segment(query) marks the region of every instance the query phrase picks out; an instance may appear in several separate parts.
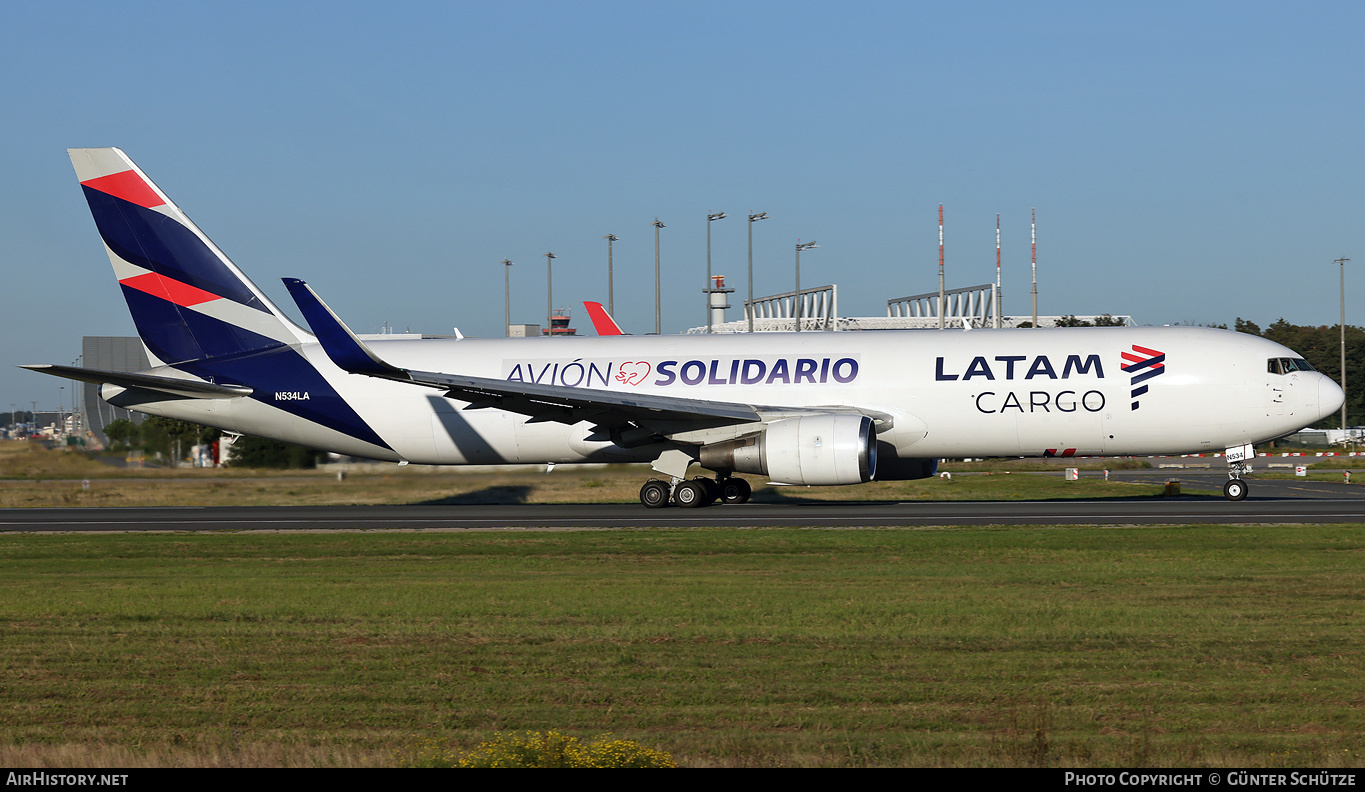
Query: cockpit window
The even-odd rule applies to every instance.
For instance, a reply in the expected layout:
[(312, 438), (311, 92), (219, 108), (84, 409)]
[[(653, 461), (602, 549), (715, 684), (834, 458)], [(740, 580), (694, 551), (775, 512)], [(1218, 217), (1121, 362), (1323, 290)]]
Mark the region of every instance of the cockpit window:
[(1268, 372), (1274, 374), (1286, 374), (1298, 371), (1310, 372), (1315, 370), (1307, 361), (1301, 358), (1272, 358), (1268, 360)]

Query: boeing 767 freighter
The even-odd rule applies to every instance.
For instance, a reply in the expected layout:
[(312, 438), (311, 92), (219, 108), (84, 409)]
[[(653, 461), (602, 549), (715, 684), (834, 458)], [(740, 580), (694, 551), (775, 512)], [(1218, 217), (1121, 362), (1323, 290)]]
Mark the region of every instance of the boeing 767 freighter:
[[(422, 464), (648, 463), (663, 476), (644, 482), (639, 499), (647, 507), (743, 503), (751, 494), (742, 472), (793, 485), (839, 485), (934, 476), (939, 458), (1152, 454), (1226, 451), (1230, 467), (1225, 496), (1245, 498), (1244, 466), (1253, 445), (1291, 433), (1337, 411), (1344, 391), (1291, 350), (1261, 337), (1209, 328), (1177, 327), (771, 333), (714, 335), (360, 340), (302, 280), (284, 280), (310, 328), (296, 326), (119, 148), (70, 149), (69, 153), (152, 368), (133, 374), (45, 364), (27, 368), (101, 385), (101, 398), (120, 407), (360, 457)], [(714, 472), (714, 478), (686, 478), (693, 463)]]

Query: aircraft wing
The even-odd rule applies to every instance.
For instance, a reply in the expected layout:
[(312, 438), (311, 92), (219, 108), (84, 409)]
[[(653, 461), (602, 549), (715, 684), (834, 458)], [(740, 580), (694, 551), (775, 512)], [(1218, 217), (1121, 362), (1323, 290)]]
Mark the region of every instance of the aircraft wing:
[(604, 429), (651, 428), (664, 433), (730, 425), (761, 422), (777, 415), (811, 411), (802, 409), (766, 408), (754, 405), (548, 385), (455, 374), (398, 369), (379, 358), (341, 321), (304, 281), (284, 278), (284, 282), (329, 358), (344, 371), (442, 389), (448, 397), (470, 402), (466, 409), (495, 408), (529, 416), (532, 422), (551, 421), (572, 424), (589, 420)]

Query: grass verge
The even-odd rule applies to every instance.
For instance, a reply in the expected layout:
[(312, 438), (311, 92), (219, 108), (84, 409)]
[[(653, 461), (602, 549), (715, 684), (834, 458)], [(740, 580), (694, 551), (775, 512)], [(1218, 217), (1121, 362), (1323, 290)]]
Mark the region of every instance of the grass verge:
[(1360, 766), (1365, 740), (1361, 624), (1365, 611), (1362, 525), (1289, 527), (967, 528), (921, 530), (649, 530), (542, 534), (150, 535), (0, 535), (0, 766), (383, 765), (426, 741), (464, 752), (499, 732), (552, 729), (587, 741), (608, 733), (671, 753), (691, 766)]
[[(440, 469), (388, 466), (337, 476), (335, 471), (269, 471), (230, 469), (117, 469), (84, 454), (46, 450), (33, 443), (0, 443), (0, 507), (105, 507), (334, 505), (572, 503), (637, 503), (641, 483), (656, 474), (641, 464), (562, 468), (552, 473), (517, 471), (472, 472), (456, 468)], [(769, 485), (764, 477), (748, 476), (757, 502), (804, 500), (841, 501), (914, 500), (926, 501), (1154, 497), (1162, 495), (1162, 485), (1102, 480), (1095, 470), (1085, 472), (1081, 481), (1063, 481), (1055, 464), (1025, 461), (1016, 466), (1000, 461), (989, 464), (974, 463), (971, 470), (957, 469), (953, 477), (906, 482), (875, 482), (847, 487), (784, 487)]]

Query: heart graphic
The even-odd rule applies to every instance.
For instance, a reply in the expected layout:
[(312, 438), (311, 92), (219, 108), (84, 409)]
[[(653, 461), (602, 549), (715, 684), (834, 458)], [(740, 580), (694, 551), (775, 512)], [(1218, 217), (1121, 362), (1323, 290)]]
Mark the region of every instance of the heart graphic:
[(626, 385), (637, 386), (647, 378), (653, 369), (650, 363), (643, 361), (636, 362), (625, 362), (621, 364), (614, 379)]

